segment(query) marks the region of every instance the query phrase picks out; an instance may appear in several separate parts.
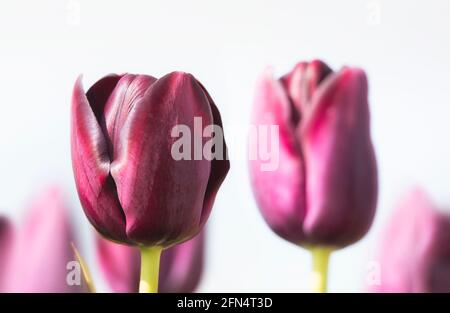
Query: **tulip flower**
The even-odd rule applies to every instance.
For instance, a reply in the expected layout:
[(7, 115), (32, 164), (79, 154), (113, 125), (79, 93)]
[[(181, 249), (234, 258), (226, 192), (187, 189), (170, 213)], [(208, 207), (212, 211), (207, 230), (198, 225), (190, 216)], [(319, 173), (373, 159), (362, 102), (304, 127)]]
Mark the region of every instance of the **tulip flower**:
[[(278, 126), (277, 140), (279, 145), (272, 157), (278, 159), (278, 167), (268, 170), (264, 168), (265, 160), (259, 156), (249, 161), (251, 181), (255, 198), (263, 217), (275, 233), (292, 243), (311, 249), (313, 254), (314, 272), (318, 290), (326, 290), (326, 272), (330, 251), (352, 244), (364, 236), (370, 227), (374, 217), (377, 197), (377, 173), (375, 156), (370, 134), (370, 126), (367, 77), (362, 69), (345, 67), (335, 73), (322, 61), (300, 62), (292, 71), (279, 79), (274, 79), (269, 71), (265, 72), (258, 83), (252, 116), (252, 123), (257, 126)], [(261, 143), (255, 140), (250, 140), (250, 150), (253, 154), (261, 148)]]
[[(72, 162), (76, 185), (81, 204), (88, 219), (101, 235), (113, 241), (141, 247), (142, 266), (141, 279), (141, 291), (157, 291), (159, 260), (162, 249), (188, 240), (198, 234), (208, 219), (217, 192), (229, 169), (229, 163), (226, 159), (226, 147), (222, 136), (214, 136), (215, 158), (177, 159), (172, 154), (174, 140), (172, 133), (181, 125), (195, 131), (195, 120), (201, 118), (203, 135), (207, 126), (216, 125), (222, 128), (219, 111), (206, 90), (192, 75), (180, 72), (173, 72), (159, 79), (145, 75), (112, 75), (102, 78), (85, 93), (79, 78), (75, 84), (72, 101), (71, 138)], [(200, 145), (204, 148), (209, 139), (193, 137), (195, 149)]]
[[(203, 267), (204, 230), (198, 235), (188, 241), (163, 251), (161, 257), (161, 269), (159, 274), (160, 292), (167, 293), (189, 293), (194, 291), (200, 280)], [(137, 292), (139, 285), (140, 262), (139, 249), (129, 246), (114, 243), (97, 235), (96, 243), (97, 247), (97, 258), (105, 278), (113, 290), (117, 292)]]
[(383, 233), (378, 260), (380, 266), (379, 270), (380, 276), (379, 283), (370, 285), (370, 290), (376, 292), (450, 292), (450, 215), (439, 210), (422, 189), (416, 188), (407, 193), (401, 200)]
[(68, 283), (67, 278), (69, 272), (68, 263), (76, 260), (70, 245), (73, 239), (65, 205), (57, 188), (49, 188), (32, 201), (24, 222), (20, 227), (15, 227), (5, 218), (0, 218), (0, 291), (5, 292), (82, 292), (87, 290), (81, 275), (78, 285), (76, 281)]

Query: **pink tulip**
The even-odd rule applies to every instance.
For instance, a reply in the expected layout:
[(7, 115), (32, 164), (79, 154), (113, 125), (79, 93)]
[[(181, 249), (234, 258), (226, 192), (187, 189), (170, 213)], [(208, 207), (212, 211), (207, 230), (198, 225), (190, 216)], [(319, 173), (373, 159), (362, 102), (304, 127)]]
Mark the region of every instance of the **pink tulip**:
[[(321, 61), (300, 62), (291, 72), (279, 79), (274, 79), (269, 71), (265, 73), (258, 84), (252, 117), (254, 125), (277, 125), (279, 129), (278, 167), (272, 170), (264, 170), (263, 165), (266, 160), (259, 158), (250, 161), (250, 173), (253, 190), (257, 203), (264, 218), (269, 225), (278, 235), (296, 244), (307, 246), (328, 246), (334, 249), (344, 247), (360, 239), (368, 231), (374, 218), (377, 196), (377, 173), (375, 156), (370, 134), (370, 126), (367, 77), (362, 69), (345, 67), (335, 73)], [(250, 151), (257, 151), (259, 147), (257, 141), (250, 141)]]
[(21, 227), (15, 228), (4, 218), (0, 220), (0, 290), (4, 292), (77, 292), (86, 291), (83, 285), (69, 285), (66, 280), (68, 272), (67, 266), (68, 262), (76, 260), (70, 245), (73, 239), (65, 204), (57, 188), (49, 188), (32, 201), (25, 220)]
[(373, 284), (369, 290), (376, 292), (450, 292), (450, 215), (438, 211), (436, 207), (423, 190), (416, 188), (407, 193), (400, 201), (383, 234), (378, 260), (380, 265), (380, 284)]
[[(199, 235), (188, 241), (163, 251), (161, 258), (160, 281), (159, 291), (164, 293), (175, 292), (180, 292), (189, 293), (194, 291), (200, 280), (203, 267), (204, 230)], [(139, 284), (140, 262), (139, 250), (137, 248), (114, 243), (99, 236), (97, 238), (97, 257), (102, 271), (107, 281), (113, 290), (117, 292), (137, 292)]]
[[(203, 126), (221, 124), (219, 111), (206, 90), (192, 75), (181, 72), (173, 72), (159, 79), (145, 75), (111, 75), (101, 79), (85, 92), (79, 78), (75, 84), (72, 101), (71, 137), (72, 159), (75, 181), (82, 206), (90, 222), (104, 237), (130, 245), (168, 247), (189, 239), (199, 233), (209, 216), (217, 192), (229, 169), (229, 163), (226, 159), (226, 146), (222, 139), (217, 144), (223, 145), (223, 155), (211, 161), (205, 158), (188, 160), (175, 160), (171, 153), (173, 143), (172, 130), (179, 125), (184, 125), (194, 131), (194, 117), (201, 117)], [(201, 144), (205, 144), (209, 138), (201, 138)]]

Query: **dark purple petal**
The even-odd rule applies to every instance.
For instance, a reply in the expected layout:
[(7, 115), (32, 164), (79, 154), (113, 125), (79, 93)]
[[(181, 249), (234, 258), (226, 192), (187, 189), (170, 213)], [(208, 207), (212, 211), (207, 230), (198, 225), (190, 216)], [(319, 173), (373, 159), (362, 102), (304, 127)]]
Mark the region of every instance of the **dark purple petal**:
[[(126, 232), (129, 239), (138, 243), (151, 246), (157, 245), (168, 246), (190, 238), (198, 232), (206, 189), (211, 170), (211, 162), (203, 158), (199, 160), (175, 160), (171, 154), (172, 144), (177, 139), (171, 137), (172, 128), (180, 124), (187, 125), (194, 135), (194, 117), (201, 117), (204, 126), (214, 123), (209, 102), (202, 89), (191, 75), (180, 72), (173, 72), (156, 81), (147, 92), (139, 105), (134, 106), (120, 132), (120, 146), (115, 148), (117, 155), (112, 164), (111, 172), (117, 185), (118, 195), (126, 217)], [(207, 139), (202, 138), (202, 147)]]
[[(117, 240), (126, 240), (125, 229), (125, 218), (117, 198), (115, 185), (109, 174), (110, 162), (106, 140), (100, 127), (93, 110), (87, 99), (83, 89), (80, 76), (77, 81), (74, 88), (72, 100), (71, 140), (72, 162), (76, 185), (79, 197), (84, 210), (89, 220), (97, 230), (107, 237)], [(100, 89), (103, 93), (102, 83), (98, 83), (92, 90)], [(105, 97), (98, 97), (102, 99)]]
[[(205, 224), (210, 214), (216, 195), (228, 172), (230, 168), (230, 163), (228, 159), (228, 153), (226, 145), (224, 135), (222, 142), (215, 141), (215, 145), (222, 145), (223, 151), (223, 155), (219, 155), (211, 161), (211, 170), (205, 195), (203, 205), (201, 216), (201, 225)], [(197, 82), (202, 89), (206, 96), (209, 102), (211, 109), (213, 120), (213, 124), (218, 126), (223, 130), (223, 126), (221, 117), (218, 109), (213, 100), (209, 94), (206, 89), (201, 83), (197, 81)]]
[(143, 75), (134, 75), (126, 74), (120, 78), (104, 106), (102, 114), (99, 120), (106, 138), (108, 144), (110, 159), (114, 160), (115, 153), (114, 149), (119, 149), (121, 144), (119, 135), (126, 120), (133, 107), (140, 105), (146, 92), (156, 80), (154, 77)]

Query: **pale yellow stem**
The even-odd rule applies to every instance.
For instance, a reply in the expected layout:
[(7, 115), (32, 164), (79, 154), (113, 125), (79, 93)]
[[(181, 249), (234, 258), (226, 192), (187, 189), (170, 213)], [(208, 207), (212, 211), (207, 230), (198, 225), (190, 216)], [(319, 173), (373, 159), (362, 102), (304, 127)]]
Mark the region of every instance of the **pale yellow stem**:
[(327, 283), (328, 269), (329, 259), (330, 255), (333, 250), (333, 248), (321, 246), (315, 246), (310, 248), (312, 256), (312, 265), (313, 263), (312, 272), (312, 285), (313, 291), (319, 293), (323, 293), (327, 292)]
[(158, 293), (158, 281), (159, 275), (160, 259), (162, 248), (157, 246), (152, 247), (140, 247), (141, 257), (141, 272), (139, 288), (140, 293)]

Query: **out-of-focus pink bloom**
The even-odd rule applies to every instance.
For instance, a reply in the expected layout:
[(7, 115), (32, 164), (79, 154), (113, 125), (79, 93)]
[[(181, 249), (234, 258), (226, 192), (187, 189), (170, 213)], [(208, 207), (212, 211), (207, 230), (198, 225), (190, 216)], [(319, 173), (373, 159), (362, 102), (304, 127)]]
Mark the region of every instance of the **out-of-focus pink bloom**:
[(112, 290), (116, 292), (137, 292), (138, 290), (140, 277), (140, 253), (138, 248), (116, 243), (97, 235), (96, 240), (96, 249), (97, 259), (101, 270)]
[[(204, 250), (204, 230), (199, 235), (188, 241), (164, 250), (161, 257), (159, 281), (159, 292), (167, 293), (170, 292), (193, 292), (200, 281), (203, 268)], [(97, 239), (97, 257), (102, 271), (107, 281), (113, 290), (117, 292), (138, 292), (140, 274), (140, 258), (139, 249), (134, 247), (118, 244), (98, 236)]]
[[(253, 190), (257, 203), (267, 223), (280, 236), (296, 244), (305, 245), (322, 245), (340, 248), (355, 242), (365, 235), (372, 223), (376, 207), (377, 193), (377, 173), (375, 156), (370, 134), (370, 125), (367, 78), (363, 70), (357, 68), (345, 67), (335, 73), (322, 61), (300, 62), (291, 72), (279, 79), (274, 79), (269, 71), (264, 73), (258, 84), (252, 117), (252, 123), (257, 126), (279, 125), (279, 134), (278, 167), (273, 170), (264, 170), (264, 163), (268, 162), (259, 157), (255, 160), (250, 160), (250, 173)], [(251, 139), (249, 147), (253, 155), (260, 147), (260, 142)]]
[(419, 188), (415, 188), (405, 195), (400, 201), (383, 234), (378, 259), (380, 266), (380, 285), (370, 285), (369, 289), (374, 292), (450, 292), (450, 215), (440, 212), (428, 197), (424, 191)]
[[(203, 127), (214, 125), (222, 126), (220, 113), (205, 88), (189, 73), (173, 72), (159, 79), (146, 75), (111, 75), (101, 79), (85, 92), (82, 86), (80, 77), (75, 84), (72, 101), (71, 137), (72, 162), (78, 194), (85, 213), (92, 225), (106, 238), (131, 245), (157, 246), (166, 247), (185, 241), (199, 233), (209, 216), (217, 192), (229, 169), (229, 163), (226, 159), (226, 146), (221, 136), (217, 144), (222, 146), (223, 155), (212, 160), (201, 158), (175, 160), (171, 153), (174, 140), (172, 134), (173, 128), (183, 124), (193, 131), (195, 117), (201, 118)], [(202, 147), (210, 138), (201, 138)]]
[(76, 260), (70, 245), (73, 239), (65, 204), (58, 189), (54, 187), (47, 189), (32, 201), (24, 222), (20, 227), (15, 228), (5, 219), (0, 219), (0, 291), (7, 292), (81, 292), (86, 290), (81, 278), (81, 285), (70, 286), (66, 281), (66, 277), (69, 272), (67, 268), (68, 262)]

